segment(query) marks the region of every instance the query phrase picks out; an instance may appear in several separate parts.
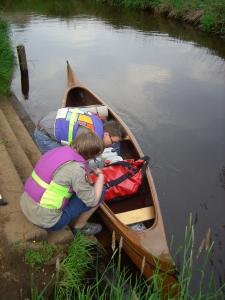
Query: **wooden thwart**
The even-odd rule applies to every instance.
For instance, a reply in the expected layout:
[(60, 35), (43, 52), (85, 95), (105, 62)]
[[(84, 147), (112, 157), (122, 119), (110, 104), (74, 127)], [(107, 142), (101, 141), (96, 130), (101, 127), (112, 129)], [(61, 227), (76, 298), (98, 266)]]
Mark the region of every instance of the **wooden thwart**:
[(146, 207), (125, 212), (116, 214), (116, 217), (123, 223), (127, 225), (145, 221), (155, 218), (155, 211), (153, 206), (149, 206), (151, 207)]

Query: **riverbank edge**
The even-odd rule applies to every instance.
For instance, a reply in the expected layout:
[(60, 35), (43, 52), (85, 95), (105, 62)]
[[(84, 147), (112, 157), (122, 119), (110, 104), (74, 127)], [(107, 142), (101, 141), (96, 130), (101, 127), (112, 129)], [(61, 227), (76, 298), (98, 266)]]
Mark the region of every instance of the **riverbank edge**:
[(10, 34), (10, 24), (6, 21), (0, 17), (0, 95), (9, 95), (11, 90), (11, 83), (15, 66), (16, 66), (16, 60), (13, 49)]
[(157, 0), (153, 1), (149, 0), (139, 0), (135, 1), (125, 0), (97, 0), (95, 1), (105, 3), (114, 6), (122, 6), (128, 8), (138, 9), (144, 11), (148, 11), (154, 14), (162, 15), (167, 18), (172, 19), (186, 23), (190, 24), (209, 34), (218, 35), (223, 38), (225, 38), (225, 4), (224, 6), (218, 1), (212, 1), (211, 5), (190, 4), (182, 3), (182, 1), (162, 0)]

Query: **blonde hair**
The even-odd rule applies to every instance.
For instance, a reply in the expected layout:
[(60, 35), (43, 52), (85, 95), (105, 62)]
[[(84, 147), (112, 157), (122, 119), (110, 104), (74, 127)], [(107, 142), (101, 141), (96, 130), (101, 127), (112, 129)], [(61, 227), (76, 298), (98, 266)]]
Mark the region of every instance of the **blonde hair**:
[(102, 153), (104, 149), (104, 145), (103, 141), (97, 134), (92, 131), (87, 131), (89, 132), (84, 132), (78, 135), (72, 142), (70, 146), (73, 148), (82, 156), (87, 160), (90, 159), (92, 159), (98, 156)]

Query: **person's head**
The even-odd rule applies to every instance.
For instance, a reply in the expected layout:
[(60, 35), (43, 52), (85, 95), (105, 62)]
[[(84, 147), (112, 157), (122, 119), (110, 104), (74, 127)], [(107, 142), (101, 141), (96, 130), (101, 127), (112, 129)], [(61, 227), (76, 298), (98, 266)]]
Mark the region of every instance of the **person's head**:
[(103, 139), (105, 147), (106, 146), (108, 146), (116, 142), (118, 142), (125, 138), (127, 135), (126, 131), (125, 130), (122, 126), (121, 124), (114, 120), (109, 120), (111, 121), (105, 121), (104, 124), (104, 135)]
[(74, 149), (83, 157), (87, 160), (93, 159), (94, 158), (98, 156), (103, 152), (104, 148), (104, 144), (102, 139), (96, 134), (92, 131), (89, 130), (88, 132), (84, 132), (78, 135), (72, 142), (70, 146)]

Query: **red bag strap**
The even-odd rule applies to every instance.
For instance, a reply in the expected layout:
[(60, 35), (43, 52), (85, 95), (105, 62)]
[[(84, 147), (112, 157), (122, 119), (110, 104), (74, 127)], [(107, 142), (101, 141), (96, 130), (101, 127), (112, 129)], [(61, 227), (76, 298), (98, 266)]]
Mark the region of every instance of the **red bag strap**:
[(133, 164), (127, 161), (118, 161), (116, 162), (115, 162), (109, 165), (109, 166), (120, 165), (126, 167), (131, 170), (136, 171), (137, 169)]
[(142, 172), (142, 176), (144, 176), (145, 172), (150, 160), (150, 157), (146, 155), (147, 156), (144, 156), (141, 158), (144, 162), (141, 168)]
[(115, 179), (105, 183), (104, 186), (108, 189), (116, 185), (120, 184), (120, 183), (134, 175), (141, 169), (142, 173), (142, 177), (143, 176), (147, 167), (148, 163), (150, 159), (147, 155), (142, 158), (139, 159), (144, 161), (142, 166), (139, 168), (135, 166), (131, 163), (126, 161), (119, 161), (111, 164), (110, 166), (117, 165), (121, 165), (126, 167), (130, 169), (131, 171), (131, 172), (129, 171), (126, 173)]
[(105, 183), (104, 185), (106, 188), (107, 189), (108, 189), (114, 186), (119, 184), (129, 178), (134, 175), (134, 173), (128, 172), (125, 174), (124, 174), (116, 179)]

